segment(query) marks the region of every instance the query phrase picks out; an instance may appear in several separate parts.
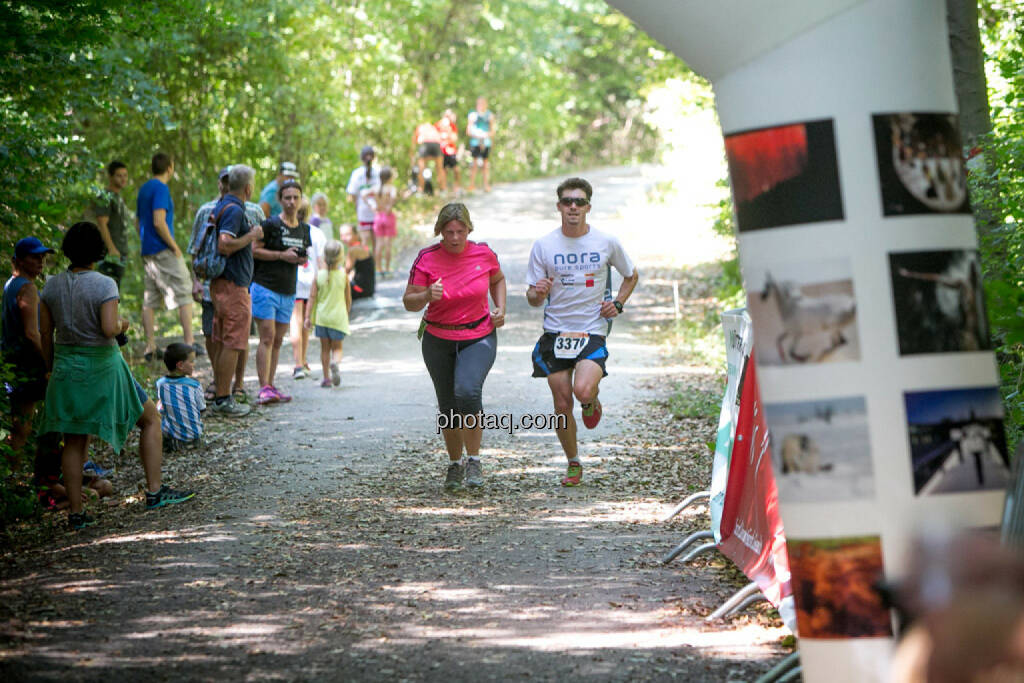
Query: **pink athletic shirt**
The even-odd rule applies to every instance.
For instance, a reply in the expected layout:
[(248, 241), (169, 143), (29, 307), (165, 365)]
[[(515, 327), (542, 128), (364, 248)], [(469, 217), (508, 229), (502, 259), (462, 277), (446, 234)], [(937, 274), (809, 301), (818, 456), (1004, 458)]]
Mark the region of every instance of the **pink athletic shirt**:
[(488, 296), (491, 275), (500, 270), (497, 256), (486, 244), (467, 241), (466, 247), (461, 254), (450, 254), (439, 244), (435, 244), (420, 251), (412, 266), (408, 283), (414, 286), (429, 287), (441, 277), (443, 289), (442, 299), (429, 304), (424, 317), (429, 321), (449, 325), (469, 324), (485, 317), (484, 321), (472, 328), (453, 330), (440, 329), (428, 323), (427, 331), (439, 338), (457, 341), (476, 339), (488, 335), (494, 328), (490, 316)]

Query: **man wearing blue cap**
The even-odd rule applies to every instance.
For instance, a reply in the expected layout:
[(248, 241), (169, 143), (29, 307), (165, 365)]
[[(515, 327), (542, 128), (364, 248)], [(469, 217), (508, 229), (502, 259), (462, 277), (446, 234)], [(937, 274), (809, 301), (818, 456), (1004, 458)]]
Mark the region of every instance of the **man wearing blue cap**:
[(13, 449), (18, 450), (23, 447), (31, 430), (32, 415), (36, 402), (45, 398), (46, 384), (46, 365), (43, 359), (38, 315), (39, 303), (39, 292), (34, 282), (42, 272), (45, 255), (55, 251), (34, 237), (26, 237), (17, 242), (12, 260), (13, 270), (11, 278), (5, 283), (2, 301), (2, 335), (0, 339), (0, 353), (4, 363), (11, 364), (14, 375), (7, 386), (11, 404), (12, 430), (8, 442)]

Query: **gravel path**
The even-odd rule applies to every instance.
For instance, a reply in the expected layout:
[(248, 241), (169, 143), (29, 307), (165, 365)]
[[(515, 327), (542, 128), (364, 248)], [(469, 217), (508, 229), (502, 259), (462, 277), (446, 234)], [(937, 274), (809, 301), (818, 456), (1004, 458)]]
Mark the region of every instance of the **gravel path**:
[[(265, 408), (243, 421), (210, 420), (210, 447), (201, 454), (167, 457), (167, 480), (194, 484), (201, 492), (195, 503), (146, 514), (133, 494), (102, 510), (100, 526), (75, 535), (62, 531), (63, 515), (14, 533), (19, 545), (6, 550), (0, 580), (0, 676), (5, 680), (298, 680), (381, 681), (572, 680), (751, 680), (781, 655), (779, 624), (761, 612), (708, 628), (701, 618), (738, 584), (737, 573), (719, 558), (663, 568), (658, 559), (685, 534), (707, 523), (701, 512), (664, 526), (658, 520), (681, 498), (707, 481), (714, 423), (672, 420), (657, 403), (671, 381), (707, 382), (708, 369), (663, 366), (647, 329), (665, 316), (666, 291), (643, 287), (645, 257), (679, 236), (675, 222), (644, 220), (642, 240), (623, 216), (644, 203), (652, 169), (596, 171), (589, 176), (597, 189), (591, 224), (625, 236), (641, 271), (641, 288), (610, 338), (609, 376), (602, 385), (604, 420), (583, 436), (584, 485), (572, 490), (557, 486), (565, 463), (552, 431), (486, 432), (484, 446), (485, 488), (477, 494), (443, 494), (445, 456), (434, 430), (434, 399), (414, 335), (419, 316), (401, 310), (402, 279), (386, 281), (374, 301), (357, 306), (338, 389), (319, 389), (319, 367), (308, 380), (292, 381), (286, 361), (278, 384), (295, 394), (293, 403)], [(510, 282), (508, 324), (499, 334), (499, 358), (484, 388), (486, 410), (520, 415), (552, 410), (545, 382), (530, 378), (529, 352), (540, 329), (540, 311), (526, 306), (522, 285), (529, 248), (536, 237), (558, 226), (552, 180), (506, 185), (467, 201), (477, 225), (473, 237), (494, 247)], [(122, 492), (142, 475), (137, 463), (121, 460), (115, 483)]]

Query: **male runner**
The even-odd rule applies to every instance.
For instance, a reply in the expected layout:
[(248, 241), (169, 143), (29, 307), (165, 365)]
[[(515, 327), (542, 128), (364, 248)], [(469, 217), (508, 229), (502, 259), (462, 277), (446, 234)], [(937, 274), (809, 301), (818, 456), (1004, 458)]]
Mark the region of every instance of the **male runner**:
[[(590, 430), (598, 424), (603, 409), (598, 399), (599, 381), (606, 375), (605, 364), (608, 354), (604, 340), (611, 327), (611, 319), (619, 315), (638, 281), (638, 273), (616, 237), (591, 228), (586, 219), (592, 195), (592, 186), (583, 178), (570, 178), (561, 183), (556, 191), (562, 227), (538, 239), (531, 251), (527, 274), (527, 300), (532, 307), (544, 304), (544, 331), (532, 353), (533, 377), (547, 377), (557, 415), (564, 415), (565, 427), (555, 430), (568, 461), (567, 475), (561, 480), (562, 486), (577, 486), (582, 479), (582, 466), (577, 453), (576, 424), (573, 415), (573, 396), (581, 403), (583, 424)], [(611, 297), (611, 266), (624, 277), (615, 299)]]

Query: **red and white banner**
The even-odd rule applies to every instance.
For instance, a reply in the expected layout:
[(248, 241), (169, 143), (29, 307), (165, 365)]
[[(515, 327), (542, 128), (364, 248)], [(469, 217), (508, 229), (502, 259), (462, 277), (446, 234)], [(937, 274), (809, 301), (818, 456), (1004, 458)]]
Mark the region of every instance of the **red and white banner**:
[[(760, 589), (785, 617), (789, 609), (783, 610), (783, 600), (792, 594), (784, 531), (778, 508), (778, 493), (772, 467), (769, 434), (759, 393), (754, 359), (750, 357), (740, 381), (740, 405), (720, 527), (721, 539), (719, 547)], [(792, 629), (792, 622), (787, 618), (787, 623)]]

